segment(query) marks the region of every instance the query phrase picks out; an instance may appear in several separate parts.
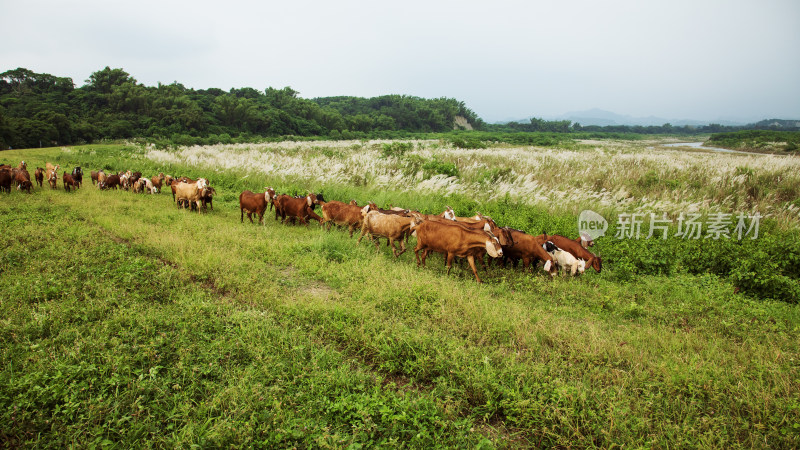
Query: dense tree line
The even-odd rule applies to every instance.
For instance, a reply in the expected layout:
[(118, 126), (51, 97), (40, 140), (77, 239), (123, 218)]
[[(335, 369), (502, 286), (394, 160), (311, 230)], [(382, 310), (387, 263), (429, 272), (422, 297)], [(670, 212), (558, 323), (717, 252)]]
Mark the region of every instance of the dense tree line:
[(479, 128), (484, 123), (461, 102), (449, 98), (431, 99), (397, 95), (366, 99), (351, 97), (336, 97), (311, 100), (298, 97), (298, 92), (288, 87), (278, 89), (270, 87), (262, 91), (247, 87), (228, 91), (214, 88), (202, 90), (190, 89), (177, 82), (168, 85), (144, 86), (124, 70), (107, 67), (92, 74), (84, 86), (76, 88), (73, 79), (38, 73), (22, 68), (0, 73), (0, 149), (72, 144), (96, 141), (102, 139), (151, 138), (168, 140), (177, 143), (223, 142), (273, 136), (326, 136), (334, 138), (362, 137), (377, 132), (443, 132), (453, 130), (456, 116), (464, 116), (472, 127)]
[(321, 106), (334, 109), (344, 116), (350, 118), (353, 124), (353, 130), (366, 132), (377, 130), (389, 131), (394, 130), (403, 130), (423, 132), (446, 132), (458, 127), (455, 123), (458, 116), (465, 118), (472, 128), (480, 129), (485, 126), (482, 120), (462, 102), (446, 98), (433, 99), (424, 101), (416, 97), (397, 95), (386, 95), (372, 98), (346, 97), (330, 97), (313, 99)]
[[(499, 132), (535, 132), (558, 133), (572, 133), (577, 132), (627, 134), (668, 134), (689, 135), (739, 131), (745, 129), (766, 129), (768, 120), (757, 124), (742, 126), (731, 126), (716, 124), (711, 124), (699, 126), (686, 125), (682, 126), (674, 126), (668, 123), (658, 126), (624, 125), (614, 125), (600, 126), (594, 125), (586, 126), (566, 120), (549, 121), (539, 118), (531, 118), (529, 122), (511, 122), (504, 124), (496, 124), (485, 126), (484, 130)], [(775, 120), (769, 122), (775, 123)]]
[(72, 79), (37, 73), (21, 68), (0, 73), (0, 149), (75, 144), (107, 139), (143, 138), (177, 144), (202, 144), (251, 140), (284, 136), (340, 138), (348, 139), (369, 137), (394, 138), (421, 137), (421, 133), (443, 133), (466, 128), (478, 131), (464, 145), (475, 147), (479, 135), (492, 134), (491, 140), (514, 142), (558, 142), (556, 135), (606, 134), (611, 136), (641, 134), (701, 134), (731, 132), (747, 129), (798, 130), (799, 122), (774, 119), (743, 127), (714, 124), (702, 126), (674, 126), (668, 123), (660, 126), (585, 126), (565, 120), (555, 121), (532, 118), (526, 123), (487, 124), (461, 102), (450, 98), (427, 99), (401, 95), (388, 95), (371, 98), (348, 97), (300, 98), (298, 92), (288, 87), (280, 89), (269, 87), (263, 91), (247, 87), (226, 91), (215, 88), (200, 90), (187, 88), (179, 83), (145, 87), (124, 70), (107, 67), (92, 74), (83, 86), (76, 88)]
[(707, 142), (712, 145), (729, 148), (756, 149), (782, 150), (795, 152), (800, 150), (800, 132), (796, 131), (778, 131), (766, 129), (759, 129), (755, 130), (744, 130), (733, 132), (713, 134)]

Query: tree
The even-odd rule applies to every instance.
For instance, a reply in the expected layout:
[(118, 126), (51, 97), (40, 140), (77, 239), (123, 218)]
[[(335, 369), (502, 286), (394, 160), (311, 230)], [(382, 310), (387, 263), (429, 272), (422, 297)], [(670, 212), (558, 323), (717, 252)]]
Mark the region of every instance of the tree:
[(0, 74), (0, 94), (11, 94), (19, 97), (23, 95), (32, 93), (41, 94), (47, 93), (66, 94), (70, 92), (75, 88), (71, 78), (57, 77), (47, 74), (38, 74), (27, 69), (22, 68), (18, 68)]
[(135, 84), (136, 80), (129, 75), (128, 73), (121, 69), (110, 69), (107, 65), (104, 69), (93, 73), (86, 82), (88, 83), (88, 87), (91, 89), (104, 94), (110, 94), (114, 86), (119, 86), (125, 83), (131, 83)]
[(267, 103), (274, 108), (283, 109), (293, 102), (297, 97), (298, 92), (287, 86), (280, 90), (270, 87), (265, 90), (265, 98)]
[(150, 87), (139, 84), (125, 69), (106, 67), (90, 75), (83, 86), (76, 89), (71, 79), (38, 73), (22, 68), (7, 71), (0, 75), (0, 146), (39, 146), (38, 142), (68, 144), (106, 138), (150, 137), (169, 138), (178, 137), (183, 142), (194, 142), (197, 137), (234, 139), (250, 136), (304, 135), (332, 135), (333, 130), (343, 138), (395, 131), (422, 132), (446, 132), (452, 130), (456, 116), (463, 116), (475, 127), (481, 120), (461, 102), (448, 98), (427, 99), (401, 95), (389, 95), (371, 98), (335, 97), (313, 100), (300, 98), (299, 93), (290, 87), (278, 89), (270, 87), (261, 92), (250, 87), (234, 88), (227, 92), (217, 88), (202, 90), (189, 89), (177, 82)]

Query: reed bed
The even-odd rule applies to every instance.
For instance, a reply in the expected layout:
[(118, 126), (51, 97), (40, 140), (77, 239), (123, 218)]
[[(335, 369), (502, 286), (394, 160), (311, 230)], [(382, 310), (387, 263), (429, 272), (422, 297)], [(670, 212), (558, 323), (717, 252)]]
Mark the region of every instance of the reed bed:
[[(800, 158), (758, 154), (723, 154), (662, 147), (663, 141), (582, 141), (570, 148), (495, 145), (487, 149), (460, 149), (442, 141), (371, 141), (290, 142), (181, 147), (171, 150), (147, 148), (142, 156), (156, 162), (243, 173), (265, 174), (292, 182), (319, 185), (347, 184), (400, 191), (467, 195), (480, 202), (504, 199), (533, 206), (545, 206), (552, 210), (574, 213), (586, 207), (602, 211), (650, 212), (734, 212), (755, 213), (796, 224), (800, 219)], [(401, 154), (386, 152), (387, 147), (399, 142), (409, 146), (410, 150)], [(441, 171), (442, 165), (451, 165), (456, 171)]]

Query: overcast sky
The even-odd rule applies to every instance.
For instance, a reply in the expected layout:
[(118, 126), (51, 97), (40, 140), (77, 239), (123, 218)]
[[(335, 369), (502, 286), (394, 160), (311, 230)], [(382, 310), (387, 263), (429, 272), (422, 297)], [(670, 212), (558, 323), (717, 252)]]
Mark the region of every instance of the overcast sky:
[(427, 98), (448, 97), (459, 99), (486, 121), (555, 116), (572, 111), (598, 108), (626, 115), (698, 120), (783, 118), (800, 119), (800, 0), (646, 0), (402, 1), (361, 0), (207, 1), (78, 1), (0, 0), (0, 20), (3, 37), (0, 46), (0, 72), (18, 67), (70, 78), (81, 87), (92, 73), (107, 66), (123, 69), (147, 86), (177, 81), (191, 88), (292, 87), (304, 98), (344, 95), (367, 97), (389, 94), (404, 94)]

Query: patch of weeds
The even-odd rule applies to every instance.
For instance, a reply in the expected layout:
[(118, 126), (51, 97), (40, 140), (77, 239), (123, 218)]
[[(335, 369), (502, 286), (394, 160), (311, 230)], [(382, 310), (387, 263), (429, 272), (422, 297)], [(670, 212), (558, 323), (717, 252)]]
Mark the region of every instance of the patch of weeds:
[(394, 142), (383, 144), (381, 152), (383, 156), (387, 158), (392, 157), (402, 157), (406, 153), (414, 148), (414, 144), (407, 142)]
[(319, 149), (320, 154), (332, 159), (335, 158), (340, 158), (340, 159), (344, 157), (344, 154), (340, 151), (332, 148), (326, 147)]
[(645, 315), (645, 311), (643, 307), (637, 303), (633, 301), (626, 305), (622, 309), (621, 314), (623, 318), (630, 319), (636, 319), (641, 317)]
[(425, 174), (426, 178), (439, 174), (448, 176), (449, 177), (455, 177), (459, 176), (459, 170), (455, 164), (438, 160), (438, 158), (426, 162), (422, 167)]
[(655, 170), (650, 170), (644, 174), (637, 182), (638, 186), (644, 189), (648, 189), (658, 184), (660, 180), (659, 176)]
[(325, 260), (333, 262), (341, 262), (352, 259), (354, 258), (354, 254), (357, 250), (353, 243), (349, 241), (343, 240), (341, 236), (337, 234), (326, 234), (320, 241), (313, 246), (313, 252), (323, 257)]
[(742, 166), (736, 167), (735, 174), (737, 176), (744, 175), (748, 178), (751, 178), (755, 173), (753, 168)]
[(421, 170), (423, 166), (426, 162), (426, 159), (418, 155), (407, 155), (403, 160), (405, 164), (404, 170), (404, 174), (410, 176), (414, 175)]
[(498, 182), (500, 179), (507, 178), (512, 172), (512, 168), (501, 168), (498, 167), (490, 169), (484, 170), (478, 179), (478, 183), (486, 183), (490, 184)]
[(457, 148), (464, 149), (484, 149), (488, 146), (483, 142), (477, 139), (454, 138), (450, 140), (450, 141), (453, 146)]

